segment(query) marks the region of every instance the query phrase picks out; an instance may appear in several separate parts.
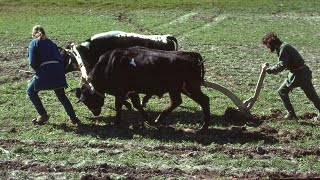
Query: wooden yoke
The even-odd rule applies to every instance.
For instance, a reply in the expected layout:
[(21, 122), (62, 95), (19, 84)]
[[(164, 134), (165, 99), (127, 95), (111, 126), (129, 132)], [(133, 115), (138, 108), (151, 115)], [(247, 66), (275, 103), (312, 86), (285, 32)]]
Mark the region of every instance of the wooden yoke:
[(71, 44), (72, 50), (71, 52), (74, 54), (75, 58), (78, 63), (80, 71), (81, 71), (82, 77), (82, 81), (85, 81), (85, 83), (88, 79), (88, 75), (87, 70), (80, 55), (80, 54), (76, 48), (75, 44)]

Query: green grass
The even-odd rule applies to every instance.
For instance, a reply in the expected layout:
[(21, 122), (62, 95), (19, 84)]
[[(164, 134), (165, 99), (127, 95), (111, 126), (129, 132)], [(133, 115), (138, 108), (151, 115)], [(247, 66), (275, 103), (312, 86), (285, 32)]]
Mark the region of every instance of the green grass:
[[(38, 115), (24, 92), (32, 75), (17, 73), (18, 69), (30, 70), (27, 63), (27, 47), (30, 40), (31, 28), (38, 23), (44, 26), (49, 37), (60, 46), (64, 46), (68, 41), (79, 43), (97, 33), (108, 31), (117, 30), (147, 34), (172, 34), (178, 38), (181, 51), (199, 51), (205, 60), (206, 79), (216, 82), (228, 88), (243, 101), (253, 95), (262, 64), (266, 62), (273, 64), (277, 62), (277, 57), (262, 46), (261, 38), (267, 31), (276, 31), (281, 39), (294, 45), (301, 53), (313, 72), (313, 81), (317, 91), (320, 86), (320, 75), (318, 59), (320, 50), (318, 45), (320, 18), (320, 2), (309, 0), (305, 1), (293, 0), (282, 2), (275, 0), (260, 1), (220, 0), (205, 0), (201, 1), (187, 0), (173, 1), (165, 0), (131, 1), (133, 0), (111, 1), (94, 0), (90, 1), (78, 0), (56, 1), (50, 0), (30, 1), (22, 0), (16, 1), (0, 0), (0, 96), (0, 160), (1, 174), (3, 178), (32, 179), (38, 178), (51, 179), (78, 179), (86, 174), (100, 175), (114, 179), (127, 179), (131, 175), (122, 171), (120, 166), (132, 171), (132, 169), (151, 168), (148, 178), (161, 179), (173, 177), (180, 179), (190, 179), (187, 173), (208, 172), (206, 178), (226, 178), (235, 177), (244, 172), (256, 171), (268, 178), (263, 172), (289, 172), (320, 173), (319, 154), (296, 155), (283, 153), (259, 155), (254, 152), (257, 147), (287, 151), (294, 149), (317, 151), (320, 134), (318, 121), (304, 120), (297, 122), (281, 120), (268, 120), (263, 123), (280, 131), (289, 131), (300, 128), (304, 133), (294, 136), (280, 137), (276, 134), (261, 133), (258, 127), (245, 126), (247, 131), (237, 132), (231, 128), (237, 125), (226, 123), (221, 117), (228, 107), (234, 107), (233, 103), (219, 92), (203, 88), (204, 93), (208, 95), (211, 102), (212, 123), (207, 134), (174, 131), (169, 133), (150, 129), (128, 133), (113, 127), (115, 112), (110, 108), (114, 106), (114, 97), (107, 96), (101, 117), (94, 117), (84, 105), (76, 103), (77, 99), (71, 91), (67, 93), (78, 115), (87, 128), (79, 129), (71, 125), (65, 112), (52, 91), (39, 93), (51, 118), (49, 124), (42, 126), (34, 126), (30, 120)], [(277, 94), (277, 90), (287, 73), (282, 73), (276, 76), (267, 75), (263, 89), (251, 112), (257, 115), (269, 115), (272, 109), (279, 109), (284, 112), (284, 108)], [(201, 108), (193, 101), (183, 96), (183, 107), (179, 107), (167, 118), (178, 128), (188, 128), (196, 130), (202, 122)], [(290, 96), (299, 116), (307, 112), (313, 113), (318, 111), (298, 88)], [(46, 170), (22, 169), (9, 168), (3, 164), (11, 162), (22, 162), (25, 167), (33, 163), (44, 168), (43, 163), (52, 168), (75, 168), (68, 171), (57, 172)], [(165, 108), (168, 102), (168, 95), (161, 99), (153, 98), (149, 103), (147, 109), (154, 118)], [(74, 72), (66, 75), (70, 89), (78, 86), (80, 73)], [(123, 115), (126, 120), (133, 122), (143, 119), (139, 113), (125, 110)], [(105, 172), (100, 169), (104, 163), (109, 164), (114, 168), (112, 172)], [(179, 169), (186, 173), (177, 173)], [(237, 155), (237, 149), (241, 150)]]

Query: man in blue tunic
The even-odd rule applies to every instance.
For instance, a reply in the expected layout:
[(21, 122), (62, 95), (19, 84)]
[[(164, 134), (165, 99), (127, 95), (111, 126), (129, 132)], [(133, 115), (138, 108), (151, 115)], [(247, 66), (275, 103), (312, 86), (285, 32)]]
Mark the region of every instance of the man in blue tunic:
[(53, 90), (66, 111), (72, 123), (78, 125), (81, 123), (76, 115), (71, 103), (65, 94), (64, 88), (68, 87), (67, 86), (64, 70), (64, 66), (58, 50), (57, 45), (47, 38), (44, 30), (41, 26), (37, 25), (32, 29), (32, 35), (34, 39), (30, 42), (28, 52), (29, 59), (29, 63), (32, 68), (35, 72), (35, 75), (33, 79), (30, 83), (26, 91), (31, 101), (35, 107), (40, 116), (32, 120), (34, 124), (43, 125), (49, 120), (49, 116), (48, 116), (38, 95), (39, 90)]
[[(262, 39), (262, 43), (272, 52), (276, 52), (278, 57), (278, 63), (271, 67), (269, 67), (264, 63), (263, 67), (268, 74), (276, 74), (284, 70), (289, 70), (289, 74), (278, 90), (278, 92), (283, 103), (288, 112), (284, 119), (298, 119), (289, 98), (289, 93), (295, 88), (300, 87), (304, 92), (310, 101), (312, 101), (316, 108), (320, 111), (320, 99), (312, 83), (312, 72), (309, 68), (305, 63), (303, 58), (295, 48), (289, 44), (281, 41), (274, 32), (268, 32)], [(316, 119), (320, 119), (320, 114), (315, 118)]]

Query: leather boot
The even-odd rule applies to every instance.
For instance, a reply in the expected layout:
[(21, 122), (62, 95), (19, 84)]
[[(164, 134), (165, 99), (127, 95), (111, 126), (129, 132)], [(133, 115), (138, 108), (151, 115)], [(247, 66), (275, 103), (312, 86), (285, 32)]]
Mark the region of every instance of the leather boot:
[(49, 116), (48, 115), (44, 115), (42, 116), (38, 116), (38, 117), (33, 119), (32, 122), (36, 125), (43, 125), (49, 120)]
[(296, 112), (291, 112), (289, 111), (284, 117), (284, 119), (291, 120), (298, 120), (298, 118), (295, 113)]

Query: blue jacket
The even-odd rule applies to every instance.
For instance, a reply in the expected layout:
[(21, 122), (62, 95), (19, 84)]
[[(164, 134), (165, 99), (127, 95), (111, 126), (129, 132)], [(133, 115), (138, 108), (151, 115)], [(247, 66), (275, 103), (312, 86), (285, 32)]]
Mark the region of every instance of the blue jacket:
[(56, 44), (51, 41), (51, 40), (47, 38), (43, 40), (37, 39), (32, 40), (29, 45), (28, 55), (29, 59), (29, 64), (35, 72), (35, 75), (33, 80), (35, 85), (35, 90), (50, 90), (62, 88), (66, 88), (67, 86), (65, 75), (63, 62)]

